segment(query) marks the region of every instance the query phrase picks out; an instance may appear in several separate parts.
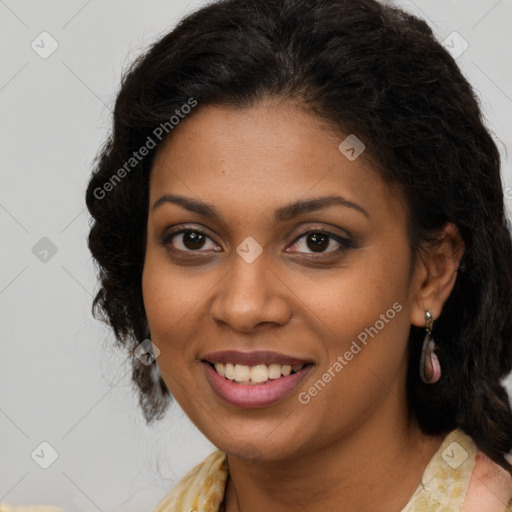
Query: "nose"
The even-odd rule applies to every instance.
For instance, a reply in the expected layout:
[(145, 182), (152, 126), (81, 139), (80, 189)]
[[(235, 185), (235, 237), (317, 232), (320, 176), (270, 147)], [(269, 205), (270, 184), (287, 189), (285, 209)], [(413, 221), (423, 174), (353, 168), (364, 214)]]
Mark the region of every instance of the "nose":
[(262, 326), (268, 324), (279, 326), (286, 324), (291, 315), (290, 301), (286, 298), (290, 290), (277, 274), (277, 271), (270, 268), (266, 257), (262, 253), (252, 264), (247, 262), (235, 253), (233, 257), (231, 270), (226, 273), (215, 289), (215, 295), (211, 307), (211, 317), (217, 323), (229, 326), (233, 329), (240, 332), (249, 333)]

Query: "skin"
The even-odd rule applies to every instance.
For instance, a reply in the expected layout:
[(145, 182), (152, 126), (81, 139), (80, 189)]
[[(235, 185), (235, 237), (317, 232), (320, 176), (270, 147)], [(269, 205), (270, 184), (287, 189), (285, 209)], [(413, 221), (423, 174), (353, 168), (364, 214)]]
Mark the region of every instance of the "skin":
[[(406, 349), (410, 325), (424, 326), (427, 308), (436, 320), (453, 286), (463, 247), (456, 227), (448, 223), (443, 232), (443, 243), (412, 264), (406, 223), (408, 214), (402, 190), (384, 183), (365, 154), (350, 162), (337, 148), (346, 135), (328, 130), (321, 120), (289, 102), (273, 99), (244, 109), (221, 106), (202, 106), (176, 128), (157, 154), (151, 174), (146, 257), (143, 275), (143, 296), (152, 338), (162, 352), (157, 360), (167, 387), (189, 417), (212, 443), (228, 454), (230, 476), (226, 492), (227, 512), (264, 510), (283, 511), (397, 511), (405, 505), (421, 481), (423, 471), (445, 436), (426, 437), (408, 411), (405, 386), (407, 366)], [(297, 391), (307, 391), (337, 360), (365, 328), (371, 326), (397, 302), (403, 307), (307, 405), (300, 403), (295, 392), (272, 406), (245, 410), (225, 403), (210, 387), (200, 360), (205, 354), (220, 350), (273, 350), (313, 361), (314, 366)], [(274, 221), (274, 210), (292, 202), (332, 194), (340, 195), (364, 209), (368, 215), (352, 207), (334, 205), (281, 222)], [(213, 204), (224, 220), (213, 220), (168, 202), (152, 209), (163, 194), (177, 194)], [(317, 250), (302, 233), (321, 229), (352, 240), (352, 246), (344, 247), (333, 239)], [(205, 231), (209, 238), (194, 247), (182, 234), (162, 243), (169, 230), (187, 226)], [(252, 264), (241, 258), (235, 250), (250, 235), (264, 250)]]

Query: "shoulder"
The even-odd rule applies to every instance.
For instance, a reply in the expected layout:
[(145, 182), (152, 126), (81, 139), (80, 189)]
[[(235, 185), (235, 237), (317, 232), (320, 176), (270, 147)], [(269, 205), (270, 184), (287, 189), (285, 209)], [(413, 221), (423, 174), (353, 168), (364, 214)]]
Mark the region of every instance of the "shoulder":
[(512, 476), (507, 471), (487, 457), (486, 455), (479, 451), (475, 458), (475, 464), (469, 484), (462, 512), (512, 512)]
[(427, 466), (423, 475), (421, 484), (402, 512), (471, 512), (512, 512), (512, 476), (503, 468), (491, 460), (480, 451), (471, 437), (460, 429), (455, 429), (447, 434), (440, 447)]
[(173, 490), (160, 501), (152, 512), (180, 512), (190, 510), (199, 510), (202, 512), (217, 512), (224, 495), (228, 472), (226, 462), (226, 455), (218, 449), (211, 454), (202, 462), (191, 469), (173, 489)]

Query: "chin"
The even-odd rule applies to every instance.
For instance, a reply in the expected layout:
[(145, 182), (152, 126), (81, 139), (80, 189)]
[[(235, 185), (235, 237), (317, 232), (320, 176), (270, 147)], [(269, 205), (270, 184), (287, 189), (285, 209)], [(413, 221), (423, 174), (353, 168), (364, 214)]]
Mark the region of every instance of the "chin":
[[(296, 457), (299, 451), (303, 451), (307, 440), (304, 435), (304, 428), (290, 429), (288, 424), (286, 430), (279, 431), (279, 425), (274, 424), (270, 427), (259, 429), (259, 436), (252, 427), (245, 430), (242, 428), (236, 428), (236, 437), (227, 435), (227, 431), (223, 429), (212, 435), (208, 432), (203, 432), (205, 435), (218, 449), (227, 454), (247, 461), (257, 461), (274, 462)], [(297, 435), (297, 432), (303, 432), (302, 436)]]

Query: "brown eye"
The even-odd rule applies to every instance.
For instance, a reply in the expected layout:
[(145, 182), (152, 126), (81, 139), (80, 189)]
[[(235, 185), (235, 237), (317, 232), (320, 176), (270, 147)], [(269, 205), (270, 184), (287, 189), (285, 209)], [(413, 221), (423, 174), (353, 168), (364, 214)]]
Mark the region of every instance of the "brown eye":
[(194, 250), (199, 249), (203, 247), (205, 241), (205, 237), (201, 233), (190, 231), (192, 232), (187, 232), (183, 233), (183, 237), (182, 241), (183, 245), (189, 249)]
[(353, 247), (353, 242), (349, 239), (333, 233), (321, 231), (308, 231), (297, 238), (292, 247), (298, 252), (307, 253), (305, 254), (312, 253), (332, 255), (340, 252), (346, 249)]
[(165, 245), (171, 245), (173, 249), (186, 252), (204, 252), (206, 251), (199, 251), (204, 248), (208, 241), (211, 241), (213, 246), (212, 249), (217, 251), (216, 246), (208, 235), (200, 230), (196, 229), (182, 229), (182, 230), (169, 234), (161, 241)]
[(330, 236), (320, 233), (315, 233), (307, 236), (307, 247), (316, 252), (317, 250), (321, 252), (325, 250), (329, 246)]

